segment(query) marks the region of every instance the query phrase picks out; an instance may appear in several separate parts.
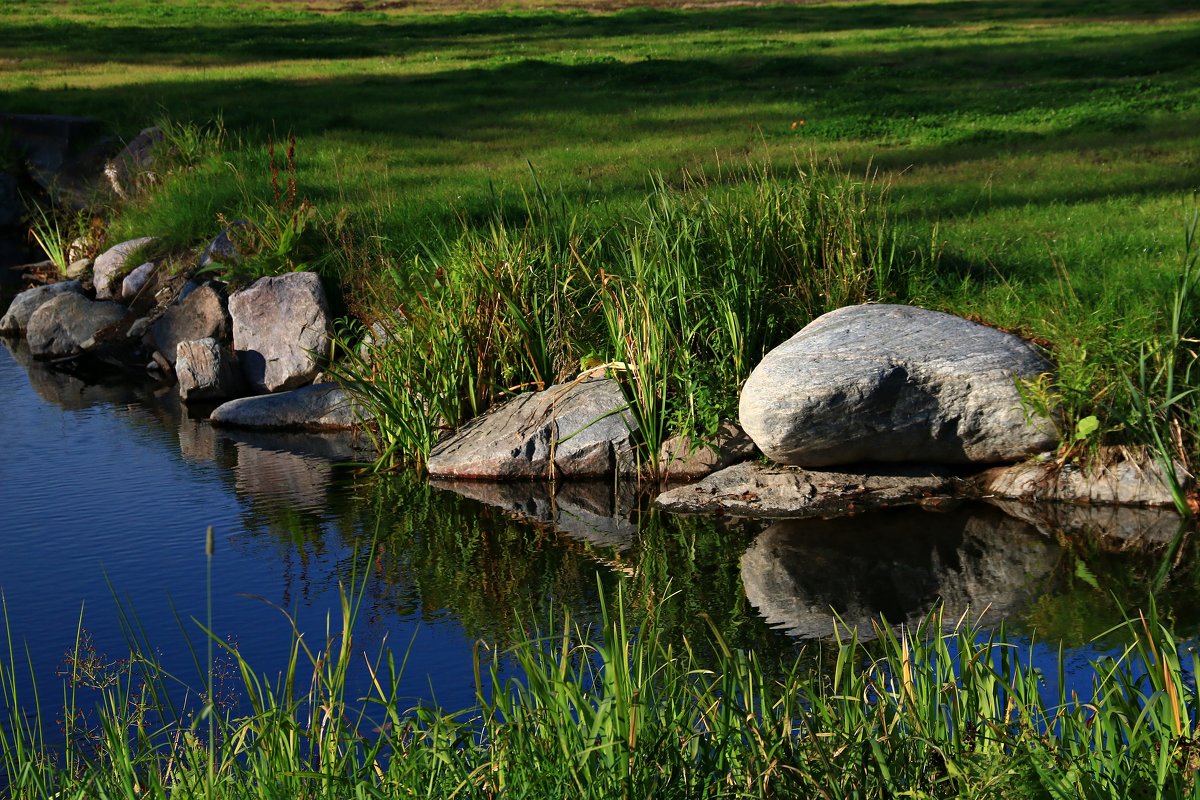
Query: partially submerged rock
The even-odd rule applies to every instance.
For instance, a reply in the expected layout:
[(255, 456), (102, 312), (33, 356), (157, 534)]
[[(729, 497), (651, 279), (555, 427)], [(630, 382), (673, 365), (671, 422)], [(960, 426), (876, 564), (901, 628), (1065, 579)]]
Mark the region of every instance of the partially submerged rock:
[(981, 505), (938, 514), (911, 509), (848, 519), (785, 520), (772, 525), (757, 537), (741, 558), (741, 575), (748, 600), (770, 624), (800, 638), (826, 637), (852, 628), (861, 639), (871, 639), (881, 613), (890, 624), (918, 625), (939, 602), (943, 604), (942, 623), (953, 627), (964, 613), (987, 624), (1013, 615), (1034, 597), (1059, 560), (1060, 549), (1054, 539), (1039, 534), (1031, 526)]
[(1027, 420), (1015, 382), (1050, 371), (1053, 367), (1030, 345), (1015, 336), (944, 313), (897, 305), (863, 305), (843, 308), (821, 316), (765, 357), (746, 381), (740, 401), (740, 423), (766, 456), (777, 463), (811, 467), (867, 462), (993, 463), (1011, 461), (1055, 447), (1058, 438), (1049, 419)]
[(116, 302), (95, 302), (77, 293), (68, 291), (60, 294), (40, 306), (30, 317), (27, 330), (27, 337), (30, 350), (34, 358), (47, 359), (76, 355), (84, 349), (84, 344), (94, 339), (98, 332), (123, 320), (126, 315), (126, 309)]
[(700, 479), (729, 466), (755, 457), (757, 449), (754, 443), (738, 424), (724, 421), (720, 426), (716, 435), (709, 440), (697, 443), (684, 436), (671, 437), (660, 448), (659, 463), (660, 477), (667, 481), (691, 481)]
[(180, 342), (177, 346), (175, 365), (180, 397), (185, 402), (223, 399), (238, 396), (244, 392), (245, 382), (233, 354), (218, 341), (210, 337), (192, 341)]
[[(987, 471), (979, 479), (982, 494), (1013, 499), (1083, 503), (1153, 506), (1174, 506), (1174, 501), (1161, 463), (1149, 453), (1107, 448), (1091, 461), (1082, 465), (1048, 460), (1023, 463)], [(1191, 486), (1193, 478), (1181, 464), (1176, 463), (1175, 473), (1185, 489)]]
[(427, 467), (432, 477), (502, 480), (609, 477), (616, 473), (632, 474), (634, 462), (633, 437), (638, 427), (618, 384), (610, 379), (596, 377), (550, 387), (544, 391), (520, 395), (470, 422), (434, 446)]
[(97, 299), (104, 300), (112, 298), (120, 287), (115, 285), (117, 278), (123, 274), (126, 268), (127, 261), (135, 252), (154, 241), (154, 237), (143, 237), (118, 243), (97, 257), (93, 265), (93, 279)]
[(246, 289), (230, 296), (228, 306), (232, 321), (234, 348), (246, 377), (255, 390), (269, 392), (289, 390), (310, 383), (321, 370), (319, 360), (329, 349), (331, 324), (327, 300), (318, 275), (310, 272), (298, 272), (279, 276), (262, 278)]
[(717, 513), (751, 517), (811, 517), (913, 504), (957, 496), (963, 487), (963, 482), (944, 469), (934, 466), (901, 466), (885, 467), (868, 473), (807, 470), (803, 468), (742, 463), (713, 474), (697, 483), (669, 490), (659, 495), (655, 503), (669, 511), (680, 513)]
[(3, 318), (0, 318), (0, 333), (23, 333), (27, 328), (31, 317), (38, 308), (63, 293), (81, 294), (79, 281), (71, 280), (32, 288), (22, 292), (14, 298)]
[(218, 406), (209, 418), (213, 425), (263, 429), (318, 430), (325, 429), (350, 429), (364, 421), (365, 412), (355, 404), (346, 392), (335, 384), (317, 384), (282, 393), (235, 399)]

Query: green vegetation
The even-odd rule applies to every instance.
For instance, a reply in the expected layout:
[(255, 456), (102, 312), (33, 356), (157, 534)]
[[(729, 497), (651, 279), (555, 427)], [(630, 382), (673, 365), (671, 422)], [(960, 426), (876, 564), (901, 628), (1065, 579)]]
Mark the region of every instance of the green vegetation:
[[(1068, 440), (1086, 425), (1076, 449), (1106, 438), (1150, 443), (1186, 462), (1196, 451), (1196, 397), (1184, 391), (1196, 329), (1194, 301), (1168, 316), (1177, 289), (1189, 294), (1196, 272), (1179, 271), (1200, 142), (1200, 18), (1189, 4), (1165, 0), (824, 3), (796, 5), (580, 9), (519, 1), (492, 12), (433, 2), (397, 9), (388, 3), (298, 4), (217, 0), (181, 5), (17, 0), (0, 11), (0, 88), (11, 111), (93, 114), (128, 136), (153, 116), (166, 117), (175, 167), (110, 220), (110, 240), (152, 233), (189, 248), (210, 239), (225, 221), (242, 219), (255, 257), (235, 280), (300, 266), (318, 269), (346, 294), (338, 302), (425, 356), (386, 354), (374, 373), (348, 363), (343, 376), (390, 416), (378, 432), (385, 463), (421, 462), (440, 425), (461, 421), (508, 393), (566, 376), (570, 365), (615, 365), (644, 427), (649, 462), (667, 433), (706, 434), (729, 409), (749, 360), (825, 308), (869, 298), (914, 302), (982, 319), (1045, 342), (1061, 369), (1047, 396), (1063, 405)], [(846, 291), (812, 292), (812, 278)]]
[[(343, 594), (340, 622), (319, 645), (296, 636), (284, 673), (271, 678), (212, 635), (201, 687), (189, 691), (162, 669), (148, 644), (115, 661), (95, 651), (82, 628), (64, 674), (63, 741), (52, 739), (33, 713), (46, 698), (16, 696), (18, 666), (9, 631), (8, 658), (0, 668), (0, 694), (9, 713), (0, 729), (0, 775), (11, 797), (563, 797), (1130, 797), (1196, 797), (1197, 658), (1158, 620), (1154, 606), (1119, 626), (1126, 650), (1096, 663), (1092, 698), (1068, 692), (1062, 657), (1056, 677), (1033, 664), (1033, 652), (933, 614), (921, 626), (896, 632), (881, 623), (868, 643), (849, 635), (820, 654), (828, 669), (814, 673), (803, 658), (781, 668), (728, 645), (715, 633), (704, 651), (669, 635), (652, 612), (635, 625), (619, 595), (596, 631), (552, 618), (548, 632), (533, 628), (504, 655), (476, 654), (477, 704), (453, 714), (430, 706), (404, 710), (395, 690), (405, 661), (388, 650), (361, 658), (351, 634), (363, 595)], [(213, 642), (224, 651), (233, 686), (214, 683)], [(364, 699), (347, 692), (351, 671), (366, 671), (372, 688)]]

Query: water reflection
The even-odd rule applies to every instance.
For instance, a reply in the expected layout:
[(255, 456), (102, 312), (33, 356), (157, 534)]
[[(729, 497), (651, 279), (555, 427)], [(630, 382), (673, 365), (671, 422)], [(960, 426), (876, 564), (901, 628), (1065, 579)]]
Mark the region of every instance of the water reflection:
[(786, 520), (773, 524), (758, 537), (742, 557), (742, 578), (749, 601), (772, 625), (804, 639), (833, 635), (836, 620), (858, 631), (860, 637), (870, 638), (872, 623), (882, 615), (891, 623), (918, 624), (938, 601), (944, 604), (946, 621), (951, 624), (967, 611), (987, 625), (1020, 611), (1044, 577), (1051, 573), (1062, 552), (1058, 544), (1029, 525), (991, 508), (975, 506), (935, 513), (912, 509), (830, 520)]

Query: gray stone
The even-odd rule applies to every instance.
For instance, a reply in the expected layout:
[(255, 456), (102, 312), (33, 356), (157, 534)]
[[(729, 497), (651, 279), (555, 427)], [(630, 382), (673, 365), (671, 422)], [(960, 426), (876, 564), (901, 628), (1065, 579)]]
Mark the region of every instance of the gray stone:
[(69, 262), (65, 274), (67, 278), (76, 279), (80, 277), (90, 269), (93, 263), (91, 259), (86, 257)]
[(1055, 539), (1041, 535), (1030, 526), (979, 505), (937, 514), (914, 510), (831, 520), (786, 520), (774, 524), (760, 534), (742, 556), (741, 573), (746, 596), (768, 623), (800, 638), (818, 638), (853, 630), (861, 640), (873, 639), (882, 615), (890, 625), (917, 626), (940, 601), (944, 628), (953, 628), (965, 614), (987, 626), (1025, 609), (1059, 561), (1062, 553)]
[(185, 293), (181, 291), (182, 300), (170, 306), (154, 324), (152, 330), (155, 347), (173, 364), (176, 356), (176, 349), (181, 342), (209, 338), (225, 343), (229, 341), (230, 321), (224, 297), (216, 288), (208, 283)]
[[(1089, 464), (1063, 463), (1050, 459), (990, 469), (980, 477), (980, 489), (983, 494), (1013, 499), (1083, 503), (1152, 506), (1174, 506), (1173, 499), (1161, 465), (1149, 452), (1134, 452), (1120, 448), (1105, 448)], [(1182, 465), (1176, 462), (1175, 472), (1186, 491), (1192, 484), (1192, 477)]]
[(144, 237), (123, 242), (114, 246), (96, 258), (93, 267), (93, 281), (96, 291), (96, 298), (103, 300), (114, 297), (114, 284), (118, 276), (122, 274), (126, 266), (126, 260), (136, 250), (154, 241), (153, 237)]
[(634, 460), (633, 439), (637, 426), (618, 384), (611, 379), (594, 378), (556, 385), (544, 391), (521, 395), (472, 420), (433, 447), (427, 467), (430, 475), (436, 477), (501, 480), (603, 477), (632, 472)]
[(961, 482), (938, 466), (900, 466), (882, 467), (869, 473), (821, 471), (785, 466), (768, 466), (752, 462), (735, 465), (707, 477), (697, 483), (672, 489), (660, 494), (655, 501), (657, 505), (675, 513), (715, 513), (749, 517), (796, 517), (825, 516), (941, 500), (960, 494)]
[(251, 235), (251, 230), (248, 222), (239, 220), (230, 224), (216, 237), (208, 244), (202, 253), (198, 262), (198, 268), (202, 270), (215, 264), (234, 265), (240, 263), (247, 253), (244, 252), (242, 246)]
[(39, 307), (30, 317), (27, 330), (27, 337), (30, 350), (34, 358), (47, 359), (74, 355), (82, 351), (84, 343), (93, 338), (101, 330), (120, 321), (125, 317), (126, 311), (120, 304), (112, 302), (94, 302), (75, 292), (64, 292)]
[(163, 140), (163, 133), (158, 127), (150, 127), (143, 130), (135, 137), (113, 158), (104, 165), (104, 174), (117, 197), (127, 198), (134, 194), (143, 186), (156, 182), (157, 178), (153, 171), (155, 147)]
[(573, 481), (555, 484), (543, 481), (499, 482), (431, 478), (430, 485), (437, 489), (446, 490), (501, 509), (521, 519), (540, 525), (549, 525), (559, 532), (577, 541), (608, 549), (625, 550), (632, 546), (638, 532), (636, 484), (627, 481)]
[(244, 392), (245, 383), (234, 357), (221, 343), (211, 337), (197, 340), (180, 342), (177, 346), (175, 366), (181, 400), (185, 402), (222, 399), (238, 396)]
[(24, 207), (18, 189), (18, 182), (15, 176), (6, 172), (0, 172), (0, 227), (13, 227), (19, 224), (24, 213)]
[(754, 458), (757, 452), (755, 444), (737, 423), (725, 422), (720, 425), (716, 435), (709, 440), (697, 443), (684, 436), (671, 437), (660, 448), (659, 463), (660, 478), (669, 481), (691, 481), (700, 479), (734, 464)]
[(78, 281), (72, 280), (32, 288), (18, 294), (13, 300), (4, 316), (0, 320), (0, 333), (21, 333), (25, 331), (32, 315), (41, 305), (64, 293), (80, 294), (80, 285)]
[(747, 379), (740, 401), (740, 423), (766, 456), (779, 463), (812, 467), (868, 461), (899, 461), (988, 464), (1016, 460), (1057, 446), (1053, 421), (1042, 418), (1028, 422), (1014, 381), (1049, 372), (1053, 367), (1033, 347), (1017, 337), (947, 314), (907, 306), (864, 305), (842, 308), (822, 316), (766, 356)]
[(132, 270), (122, 281), (120, 296), (122, 300), (127, 301), (132, 300), (143, 288), (153, 273), (156, 265), (152, 262), (147, 262)]
[(263, 429), (317, 430), (328, 429), (350, 429), (366, 420), (367, 412), (351, 400), (347, 393), (335, 384), (317, 384), (282, 393), (236, 399), (223, 404), (214, 410), (209, 420), (213, 425)]
[(232, 318), (234, 347), (245, 375), (255, 390), (270, 392), (292, 389), (310, 382), (320, 371), (319, 358), (328, 351), (330, 340), (330, 321), (327, 302), (318, 275), (309, 271), (259, 279), (248, 288), (231, 296), (229, 300), (229, 311)]

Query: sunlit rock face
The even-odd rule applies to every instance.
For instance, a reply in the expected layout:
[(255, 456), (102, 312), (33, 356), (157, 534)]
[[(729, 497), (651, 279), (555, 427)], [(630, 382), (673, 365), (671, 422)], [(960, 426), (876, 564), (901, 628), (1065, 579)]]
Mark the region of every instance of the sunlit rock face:
[(812, 467), (882, 461), (957, 464), (983, 464), (1014, 461), (1057, 446), (1056, 430), (1049, 419), (1027, 415), (1016, 387), (1017, 379), (1030, 379), (1052, 370), (1052, 365), (1029, 344), (1015, 336), (952, 315), (909, 306), (873, 304), (845, 307), (821, 316), (764, 357), (746, 381), (740, 398), (740, 423), (766, 457), (779, 464)]
[(965, 613), (988, 624), (1010, 616), (1022, 609), (1045, 581), (1060, 556), (1060, 546), (1029, 525), (984, 506), (942, 513), (908, 510), (829, 520), (783, 520), (762, 532), (742, 557), (742, 578), (748, 600), (769, 623), (803, 639), (833, 635), (836, 621), (858, 631), (860, 638), (873, 638), (873, 625), (883, 616), (891, 624), (918, 624), (939, 601), (944, 603), (944, 622), (951, 626)]

